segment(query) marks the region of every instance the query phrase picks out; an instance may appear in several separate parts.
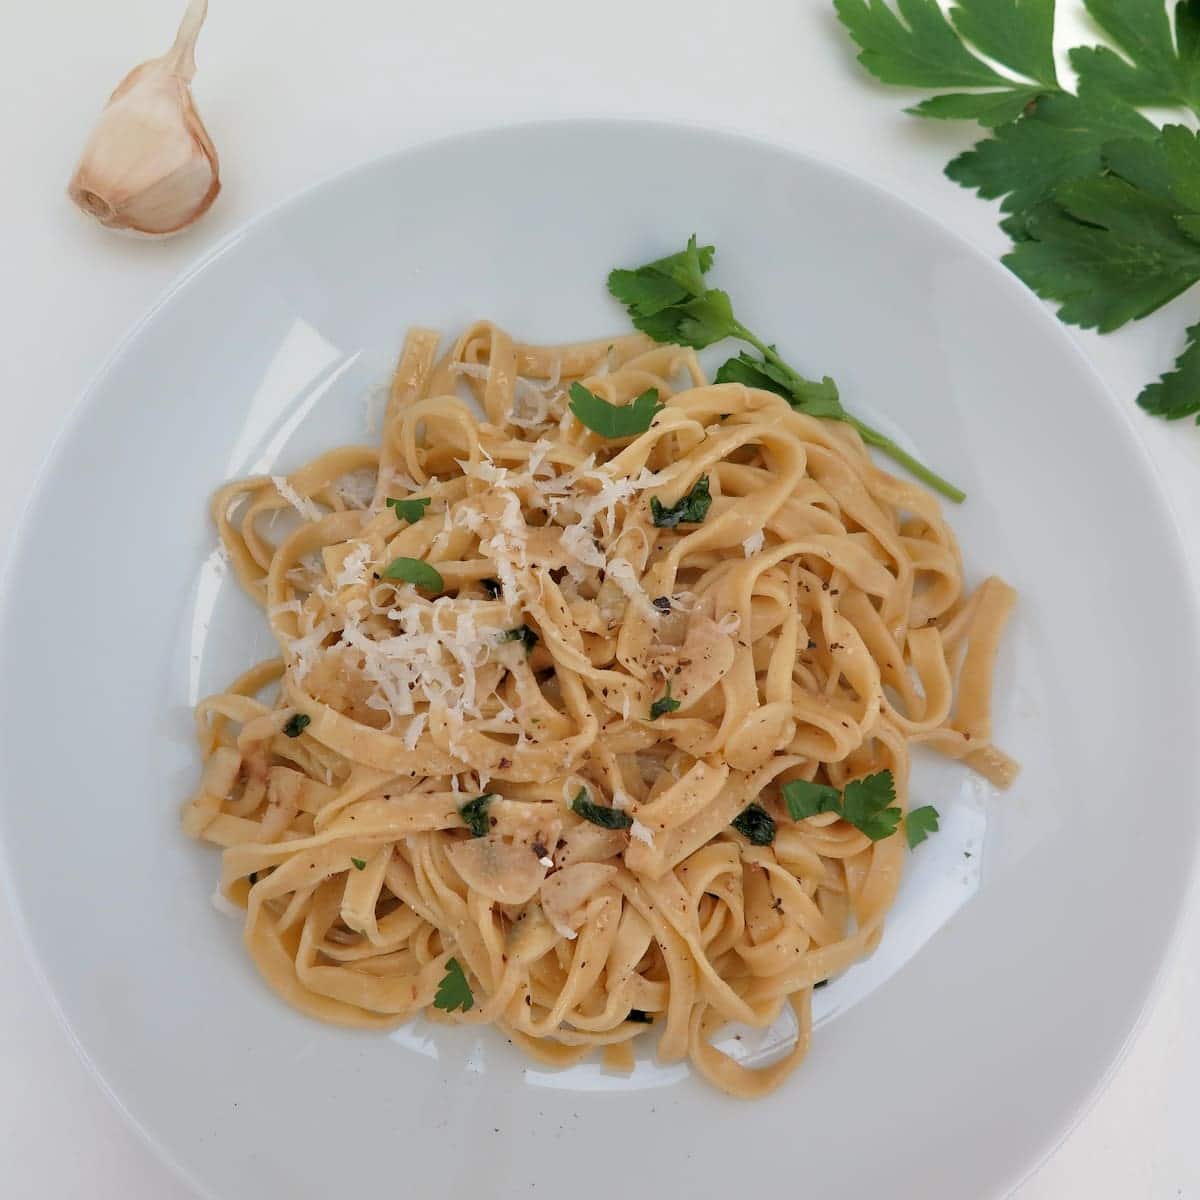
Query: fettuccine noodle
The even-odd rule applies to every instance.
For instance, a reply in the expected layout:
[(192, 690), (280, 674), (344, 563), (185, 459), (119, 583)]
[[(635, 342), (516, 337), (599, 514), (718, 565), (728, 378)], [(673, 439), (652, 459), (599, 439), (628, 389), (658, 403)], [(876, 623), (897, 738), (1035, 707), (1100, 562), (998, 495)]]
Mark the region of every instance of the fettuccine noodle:
[[(436, 333), (410, 333), (392, 383), (380, 445), (336, 448), (287, 477), (234, 481), (216, 493), (212, 512), (241, 585), (263, 607), (280, 652), (197, 706), (204, 774), (183, 815), (187, 833), (223, 847), (222, 895), (245, 910), (244, 942), (265, 979), (290, 1004), (329, 1023), (386, 1029), (424, 1012), (441, 1020), (494, 1024), (539, 1061), (569, 1065), (599, 1046), (614, 1066), (632, 1066), (632, 1039), (653, 1032), (661, 1062), (687, 1058), (717, 1087), (742, 1097), (765, 1094), (802, 1060), (809, 1041), (811, 990), (876, 947), (907, 856), (903, 830), (875, 841), (833, 811), (793, 821), (779, 789), (797, 778), (843, 786), (875, 772), (892, 771), (900, 808), (907, 808), (910, 745), (921, 742), (1006, 786), (1016, 767), (990, 740), (990, 692), (998, 641), (1015, 594), (994, 577), (968, 593), (956, 542), (930, 492), (878, 470), (849, 425), (802, 415), (774, 393), (706, 380), (694, 352), (635, 336), (548, 348), (520, 344), (492, 324), (476, 323), (440, 358)], [(652, 388), (665, 405), (644, 433), (611, 440), (590, 431), (567, 410), (571, 382), (620, 407)], [(789, 1003), (800, 1026), (794, 1049), (764, 1069), (741, 1065), (711, 1043), (726, 1022), (768, 1027)], [(706, 478), (713, 501), (702, 521), (654, 525), (650, 500), (669, 508)], [(730, 824), (753, 802), (774, 818), (774, 841), (756, 845)], [(471, 989), (471, 1007), (446, 1013), (432, 1004), (455, 963)], [(443, 591), (386, 576), (396, 559), (416, 560), (440, 572)], [(580, 792), (629, 826), (607, 829), (571, 807)], [(487, 793), (485, 829), (468, 829), (462, 806)], [(404, 498), (430, 501), (402, 516)], [(665, 697), (678, 707), (650, 716)]]

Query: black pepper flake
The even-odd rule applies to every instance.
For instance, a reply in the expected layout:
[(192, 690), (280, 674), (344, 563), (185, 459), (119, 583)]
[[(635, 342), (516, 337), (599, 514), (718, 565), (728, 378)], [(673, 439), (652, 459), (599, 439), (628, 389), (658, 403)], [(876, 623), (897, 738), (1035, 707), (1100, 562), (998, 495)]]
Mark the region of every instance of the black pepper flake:
[(535, 856), (540, 859), (547, 856), (548, 850), (546, 846), (540, 841), (535, 841), (533, 844), (532, 849)]
[(631, 1009), (627, 1017), (628, 1021), (635, 1023), (653, 1024), (653, 1016), (642, 1010), (636, 1009)]
[(810, 638), (808, 642), (807, 649), (810, 650), (817, 648), (817, 642)]
[(258, 880), (258, 874), (256, 871), (250, 873), (247, 878), (252, 887)]
[(381, 579), (381, 575), (377, 572), (372, 572), (373, 579), (377, 581)]
[(671, 610), (671, 600), (667, 595), (654, 598), (652, 602), (655, 608), (665, 612)]
[(829, 979), (825, 979), (814, 983), (813, 988), (814, 990), (825, 987), (829, 983)]

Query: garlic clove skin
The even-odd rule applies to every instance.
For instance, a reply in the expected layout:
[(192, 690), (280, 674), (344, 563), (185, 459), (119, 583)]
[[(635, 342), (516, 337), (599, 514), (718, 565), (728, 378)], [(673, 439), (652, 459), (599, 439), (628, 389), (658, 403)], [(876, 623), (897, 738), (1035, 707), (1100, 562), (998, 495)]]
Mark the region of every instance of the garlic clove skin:
[(193, 103), (189, 84), (195, 70), (194, 46), (207, 12), (207, 0), (191, 0), (170, 52), (134, 67), (113, 92), (90, 137), (67, 192), (74, 203), (107, 227), (160, 236), (180, 231), (205, 214), (220, 191), (219, 158)]

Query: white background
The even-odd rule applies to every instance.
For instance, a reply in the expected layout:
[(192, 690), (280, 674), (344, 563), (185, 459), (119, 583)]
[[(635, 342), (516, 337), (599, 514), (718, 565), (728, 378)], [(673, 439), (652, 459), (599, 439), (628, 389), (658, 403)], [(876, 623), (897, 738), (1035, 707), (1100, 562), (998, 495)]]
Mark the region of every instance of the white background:
[[(890, 187), (992, 253), (1005, 247), (990, 207), (942, 178), (941, 167), (973, 136), (973, 127), (927, 124), (902, 114), (906, 94), (874, 85), (857, 66), (828, 0), (521, 0), (418, 4), (405, 0), (216, 0), (200, 45), (195, 95), (222, 160), (224, 191), (210, 214), (189, 233), (164, 243), (122, 239), (90, 225), (64, 199), (63, 188), (97, 107), (127, 69), (168, 46), (183, 0), (40, 0), (32, 4), (7, 0), (0, 48), (0, 298), (6, 347), (0, 363), (0, 540), (6, 548), (38, 467), (77, 399), (106, 356), (175, 275), (232, 230), (301, 187), (365, 159), (451, 131), (516, 120), (575, 114), (621, 114), (673, 118), (736, 129), (813, 151)], [(97, 1200), (181, 1200), (190, 1196), (130, 1129), (76, 1056), (28, 959), (6, 902), (0, 899), (0, 1189), (6, 1197), (93, 1197)], [(1018, 1193), (1020, 1200), (1200, 1197), (1194, 1118), (1200, 1093), (1200, 910), (1191, 912), (1155, 1005), (1106, 1091), (1055, 1155)], [(1193, 295), (1134, 329), (1104, 338), (1073, 332), (1124, 404), (1172, 358), (1197, 312)], [(1200, 533), (1200, 433), (1144, 419), (1138, 422), (1187, 533)], [(1068, 45), (1085, 33), (1079, 0), (1061, 0), (1060, 38)], [(1088, 430), (1062, 453), (1087, 455)], [(1153, 804), (1153, 797), (1130, 796), (1131, 814)], [(587, 180), (563, 180), (565, 201)], [(1120, 945), (1112, 946), (1112, 970), (1120, 970)], [(596, 162), (595, 171), (620, 170), (620, 164)]]

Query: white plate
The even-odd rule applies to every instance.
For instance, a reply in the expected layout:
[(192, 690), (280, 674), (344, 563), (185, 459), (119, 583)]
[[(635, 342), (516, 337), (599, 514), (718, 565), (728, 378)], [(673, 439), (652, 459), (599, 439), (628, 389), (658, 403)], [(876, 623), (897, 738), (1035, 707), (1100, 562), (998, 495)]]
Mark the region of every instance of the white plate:
[[(109, 364), (55, 448), (10, 561), (0, 622), (0, 819), (12, 892), (55, 997), (89, 1061), (154, 1146), (203, 1191), (224, 1200), (396, 1190), (420, 1198), (719, 1194), (774, 1185), (818, 1196), (959, 1200), (1003, 1194), (1051, 1148), (1112, 1066), (1146, 1002), (1180, 908), (1195, 850), (1196, 625), (1179, 543), (1155, 478), (1119, 410), (1052, 318), (1000, 267), (889, 195), (830, 167), (754, 142), (683, 128), (598, 121), (534, 126), (458, 138), (357, 169), (283, 206), (227, 243), (169, 294)], [(603, 285), (606, 270), (673, 250), (694, 230), (719, 248), (714, 280), (733, 294), (740, 315), (811, 372), (833, 374), (850, 406), (901, 436), (971, 494), (954, 518), (971, 572), (999, 571), (1023, 593), (998, 680), (998, 740), (1026, 763), (1014, 791), (1000, 797), (958, 769), (919, 764), (915, 795), (943, 809), (946, 829), (914, 854), (897, 911), (877, 958), (821, 993), (823, 1019), (808, 1062), (777, 1095), (755, 1105), (727, 1100), (682, 1071), (641, 1064), (630, 1081), (586, 1066), (561, 1074), (529, 1069), (495, 1031), (415, 1029), (390, 1038), (325, 1028), (286, 1009), (255, 976), (233, 923), (209, 906), (219, 856), (183, 838), (177, 812), (197, 773), (188, 706), (268, 646), (255, 614), (222, 573), (204, 503), (220, 479), (299, 461), (335, 441), (364, 438), (365, 397), (382, 382), (410, 322), (452, 329), (485, 314), (529, 339), (561, 339), (625, 328)]]

